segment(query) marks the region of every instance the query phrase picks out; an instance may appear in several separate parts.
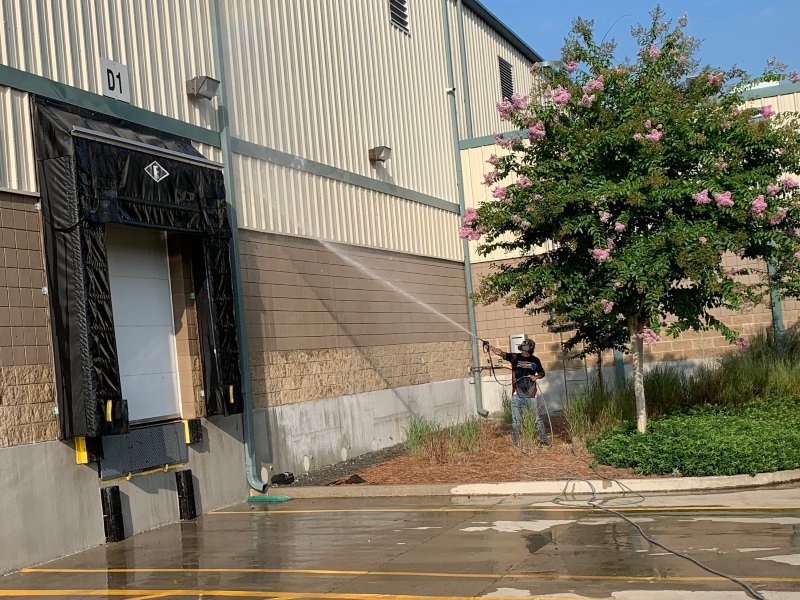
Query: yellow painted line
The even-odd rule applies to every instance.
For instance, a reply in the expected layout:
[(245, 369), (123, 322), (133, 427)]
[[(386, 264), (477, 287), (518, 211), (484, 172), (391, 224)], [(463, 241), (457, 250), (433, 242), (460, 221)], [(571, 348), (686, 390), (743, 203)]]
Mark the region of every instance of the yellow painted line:
[[(727, 581), (717, 576), (650, 576), (606, 575), (561, 575), (553, 573), (460, 573), (434, 572), (390, 571), (305, 569), (235, 568), (134, 568), (84, 569), (27, 568), (20, 571), (25, 574), (83, 574), (144, 573), (154, 574), (163, 573), (225, 573), (248, 574), (289, 574), (343, 576), (383, 576), (429, 578), (480, 579), (502, 579), (548, 581), (571, 581), (580, 580), (615, 581), (705, 582), (714, 581)], [(800, 582), (800, 577), (736, 577), (744, 581), (759, 582), (774, 582), (791, 583)]]
[[(228, 515), (251, 514), (265, 515), (280, 514), (320, 514), (343, 513), (410, 513), (487, 512), (604, 512), (599, 508), (569, 507), (557, 508), (528, 506), (512, 507), (490, 507), (469, 508), (461, 507), (423, 508), (403, 507), (389, 508), (337, 509), (273, 509), (262, 511), (257, 510), (235, 511), (212, 511), (206, 514), (213, 515)], [(676, 506), (654, 507), (616, 507), (612, 505), (608, 507), (619, 512), (679, 512), (702, 511), (800, 511), (800, 505), (760, 506)]]
[[(181, 589), (171, 590), (92, 589), (47, 590), (18, 589), (14, 590), (0, 590), (0, 597), (98, 597), (102, 596), (135, 597), (145, 594), (145, 597), (227, 597), (298, 600), (304, 598), (321, 598), (339, 600), (470, 600), (474, 597), (458, 596), (409, 595), (361, 593), (331, 592), (279, 592), (236, 590), (211, 590), (205, 589), (185, 590)], [(531, 596), (531, 600), (569, 600), (565, 597), (542, 596)], [(609, 600), (605, 598), (587, 598), (587, 600)], [(498, 600), (512, 600), (509, 598), (498, 598)]]
[(152, 594), (143, 596), (139, 596), (131, 599), (132, 600), (150, 600), (158, 598), (163, 598), (167, 597), (172, 596), (172, 592), (168, 593), (164, 593)]

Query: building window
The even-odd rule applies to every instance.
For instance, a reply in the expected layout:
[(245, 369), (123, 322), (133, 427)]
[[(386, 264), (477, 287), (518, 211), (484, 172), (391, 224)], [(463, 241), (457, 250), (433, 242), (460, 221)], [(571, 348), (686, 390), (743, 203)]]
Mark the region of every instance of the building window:
[(514, 94), (513, 73), (513, 69), (511, 64), (502, 58), (498, 56), (501, 94), (501, 98), (510, 98)]
[(410, 35), (408, 12), (408, 0), (389, 0), (390, 16), (391, 23), (396, 27), (405, 33)]

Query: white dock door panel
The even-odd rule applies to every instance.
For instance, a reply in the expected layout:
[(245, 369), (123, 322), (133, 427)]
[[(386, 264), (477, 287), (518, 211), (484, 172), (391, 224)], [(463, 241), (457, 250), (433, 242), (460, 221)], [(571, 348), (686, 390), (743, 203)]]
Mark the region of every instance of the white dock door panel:
[(180, 415), (177, 361), (167, 249), (164, 233), (134, 227), (108, 226), (107, 233), (108, 261), (113, 312), (123, 397), (128, 401), (130, 422), (159, 420)]

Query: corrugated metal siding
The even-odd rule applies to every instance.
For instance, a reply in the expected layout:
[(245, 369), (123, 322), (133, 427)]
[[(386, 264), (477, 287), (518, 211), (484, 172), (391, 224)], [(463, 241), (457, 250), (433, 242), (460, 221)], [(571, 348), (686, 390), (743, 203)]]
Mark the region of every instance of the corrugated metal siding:
[[(461, 152), (462, 165), (464, 177), (465, 203), (467, 207), (478, 208), (483, 202), (494, 201), (490, 191), (496, 186), (488, 187), (482, 184), (484, 174), (493, 168), (485, 161), (493, 154), (500, 156), (508, 154), (508, 150), (492, 145), (469, 149)], [(485, 256), (478, 254), (477, 249), (480, 242), (470, 242), (470, 260), (475, 263), (500, 261), (518, 257), (520, 253), (508, 253), (499, 250)], [(507, 185), (512, 183), (512, 178), (507, 178), (496, 185)], [(546, 248), (537, 248), (535, 252), (542, 251)]]
[(33, 192), (38, 192), (36, 177), (30, 107), (28, 94), (0, 85), (0, 188), (18, 191)]
[(226, 71), (230, 80), (230, 103), (237, 108), (231, 119), (232, 136), (371, 177), (377, 177), (367, 158), (369, 148), (384, 144), (394, 149), (391, 159), (384, 165), (388, 176), (395, 184), (447, 200), (455, 200), (456, 192), (450, 128), (441, 9), (438, 1), (409, 2), (410, 36), (391, 26), (388, 1), (355, 2), (308, 0), (242, 0), (222, 3), (222, 19), (228, 42)]
[(749, 101), (746, 104), (747, 107), (755, 107), (759, 108), (770, 104), (776, 112), (800, 112), (800, 91), (799, 93), (787, 94), (776, 96), (762, 98)]
[[(501, 95), (498, 56), (512, 64), (515, 93), (528, 96), (536, 78), (530, 73), (531, 62), (472, 12), (464, 8), (464, 34), (466, 47), (474, 137), (490, 135), (510, 130), (509, 124), (500, 120), (496, 110), (496, 103), (502, 100)], [(451, 4), (451, 34), (454, 50), (453, 52), (457, 75), (456, 88), (461, 91), (460, 64), (457, 31), (457, 15), (456, 6)], [(466, 125), (462, 99), (459, 104), (461, 137), (465, 137)]]
[(454, 260), (462, 260), (462, 246), (457, 234), (460, 219), (453, 213), (433, 208), (417, 203), (248, 157), (234, 155), (234, 170), (238, 193), (238, 217), (240, 226), (252, 229), (336, 241), (358, 245)]
[(205, 144), (194, 142), (193, 144), (196, 149), (207, 158), (211, 160), (219, 163), (223, 163), (223, 156), (221, 148)]
[(107, 0), (0, 0), (0, 63), (101, 95), (100, 58), (104, 57), (126, 65), (130, 76), (132, 105), (208, 128), (216, 129), (216, 113), (213, 103), (190, 101), (185, 92), (185, 81), (201, 74), (213, 76), (213, 52), (209, 4), (207, 0), (134, 1)]

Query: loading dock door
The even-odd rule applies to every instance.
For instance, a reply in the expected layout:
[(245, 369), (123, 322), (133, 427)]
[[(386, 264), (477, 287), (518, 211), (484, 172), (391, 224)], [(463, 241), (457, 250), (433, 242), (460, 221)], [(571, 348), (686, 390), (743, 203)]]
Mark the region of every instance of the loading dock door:
[(128, 403), (130, 423), (159, 421), (179, 416), (180, 410), (176, 349), (167, 251), (164, 233), (140, 228), (121, 226), (108, 226), (106, 230), (109, 276), (122, 394)]

